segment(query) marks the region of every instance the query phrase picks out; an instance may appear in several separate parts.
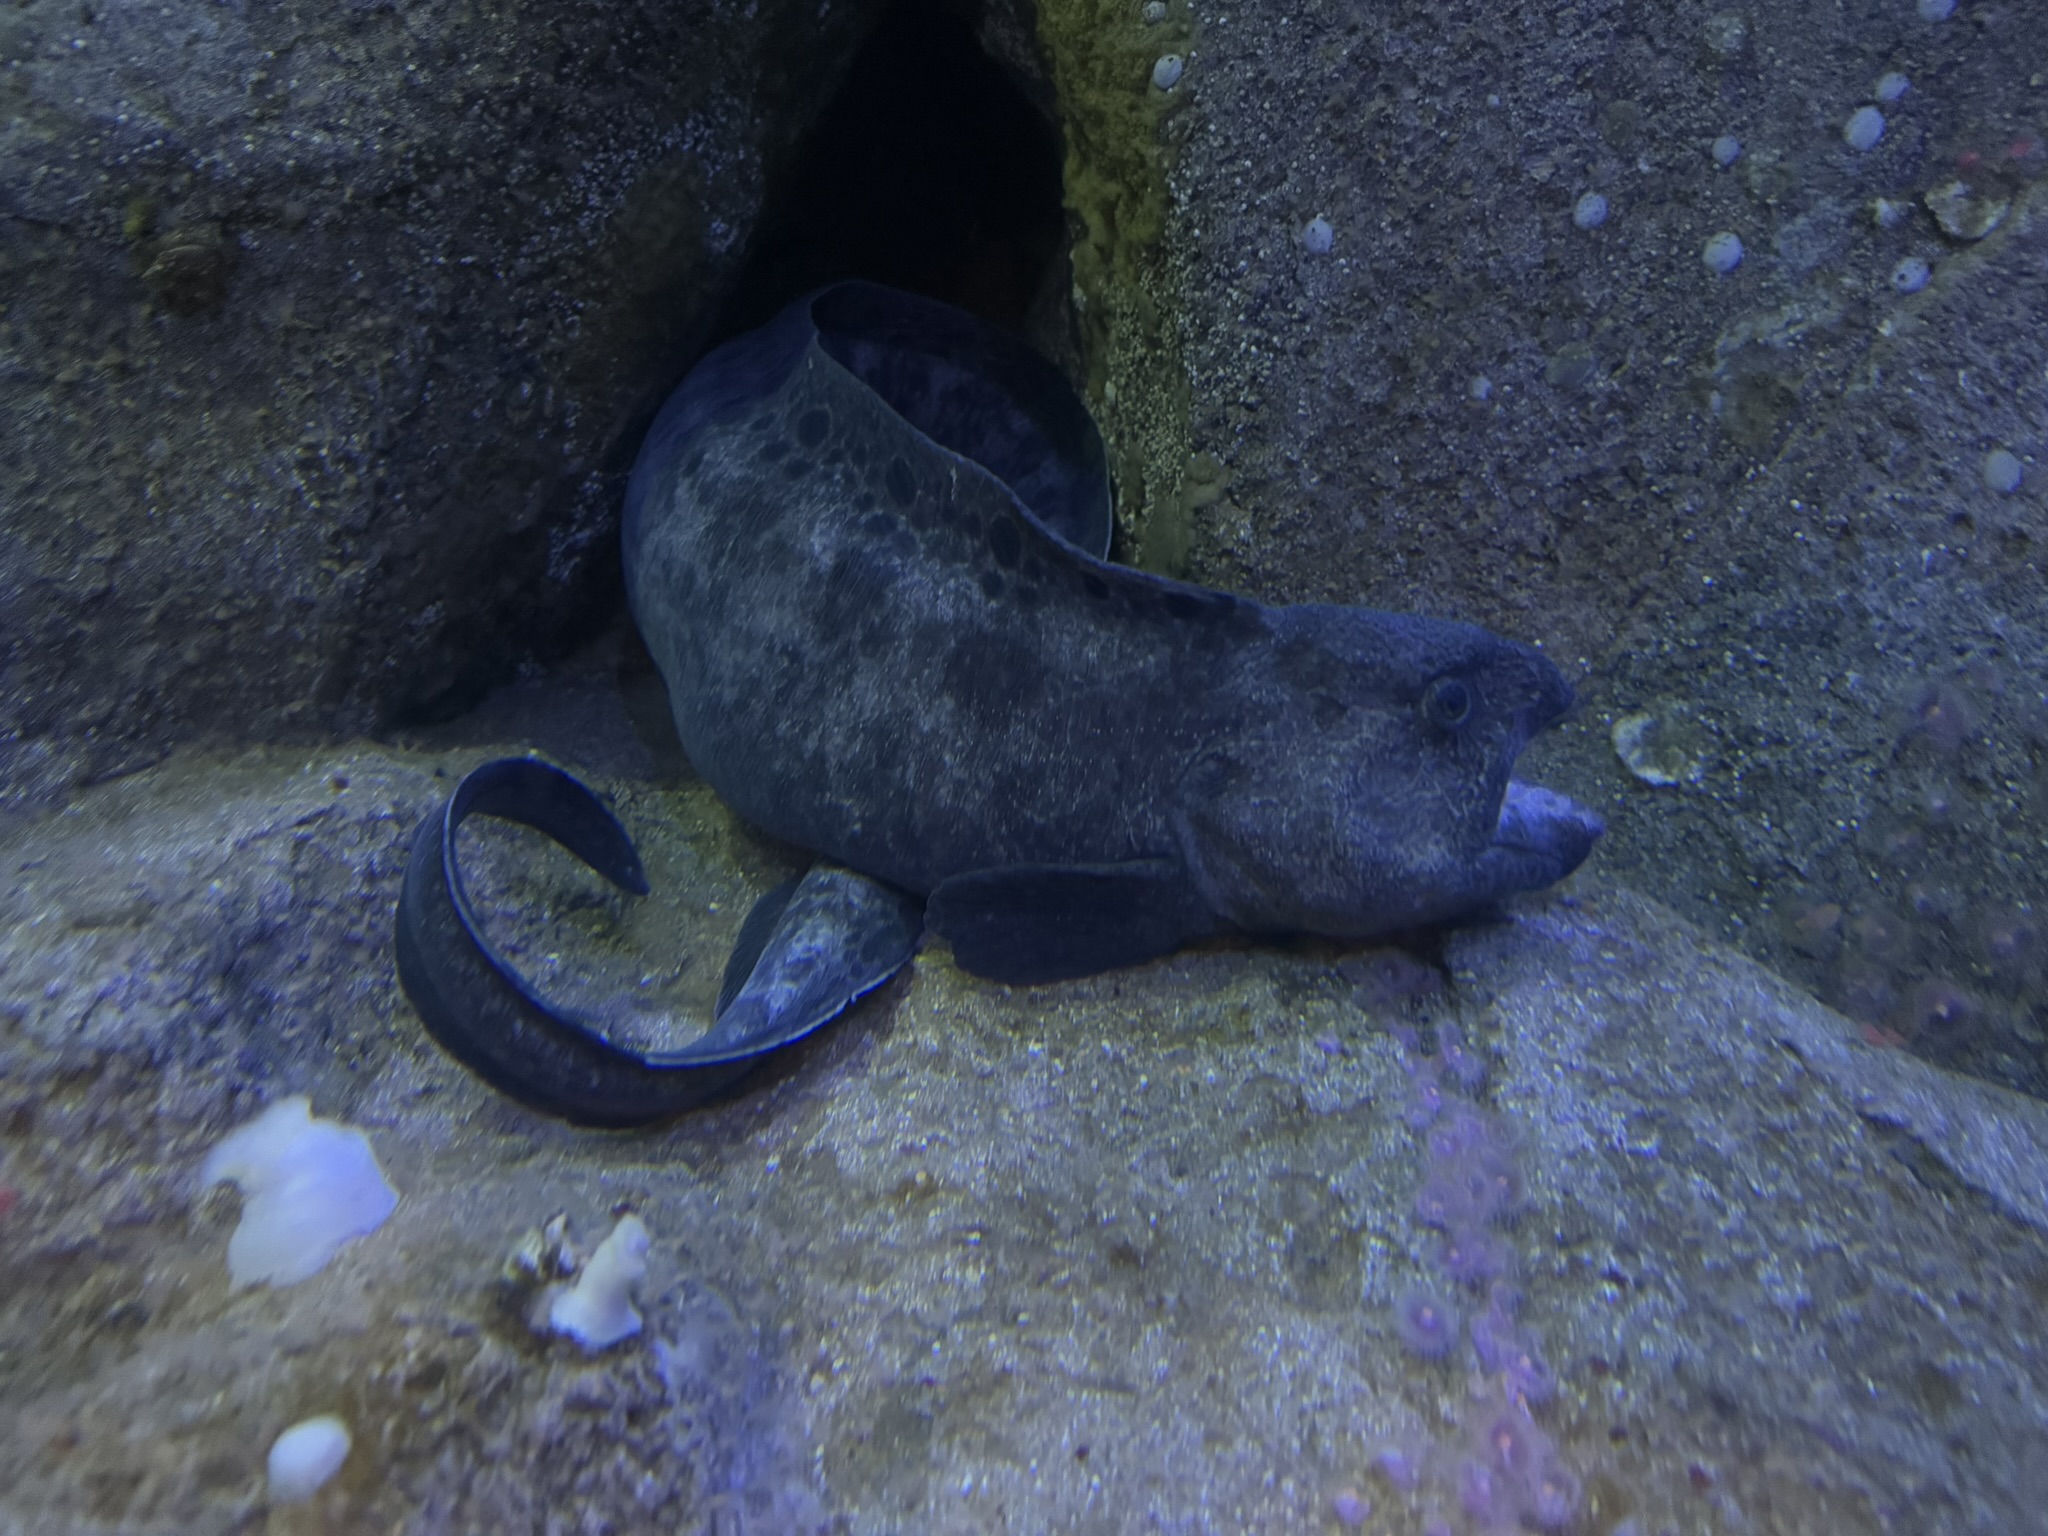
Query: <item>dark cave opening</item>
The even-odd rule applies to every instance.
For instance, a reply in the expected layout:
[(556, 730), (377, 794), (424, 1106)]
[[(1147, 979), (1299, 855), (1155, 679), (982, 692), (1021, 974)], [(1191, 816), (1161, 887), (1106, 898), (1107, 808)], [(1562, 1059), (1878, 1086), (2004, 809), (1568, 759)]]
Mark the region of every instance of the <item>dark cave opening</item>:
[[(1030, 68), (1006, 65), (982, 42), (990, 15), (983, 0), (897, 0), (843, 66), (835, 93), (771, 176), (740, 272), (711, 315), (686, 324), (692, 346), (657, 365), (634, 421), (615, 437), (603, 471), (621, 494), (642, 434), (671, 389), (706, 350), (761, 324), (804, 291), (844, 278), (863, 278), (938, 298), (1027, 337), (1062, 363), (1073, 360), (1061, 141), (1046, 88), (1038, 105)], [(535, 623), (529, 593), (518, 593), (524, 641), (501, 629), (480, 640), (450, 682), (392, 708), (383, 728), (405, 732), (464, 717), (505, 684), (516, 653), (554, 673), (591, 643), (620, 644), (622, 681), (650, 667), (627, 620), (617, 559), (598, 555)], [(1004, 36), (1029, 35), (1029, 10), (1003, 10)], [(674, 307), (683, 293), (657, 284), (642, 292), (645, 303)], [(681, 338), (673, 315), (648, 315), (651, 333)]]
[(1011, 330), (1024, 331), (1066, 299), (1062, 151), (1057, 130), (977, 37), (979, 7), (934, 0), (905, 0), (892, 7), (849, 63), (841, 86), (770, 193), (741, 278), (720, 312), (713, 342), (754, 329), (801, 292), (838, 278), (862, 277), (945, 301)]
[[(1072, 351), (1062, 142), (1048, 114), (1035, 107), (1022, 84), (981, 45), (979, 0), (901, 0), (887, 12), (848, 64), (838, 93), (817, 117), (767, 197), (739, 278), (718, 311), (703, 350), (756, 328), (801, 294), (834, 281), (858, 277), (939, 299), (1027, 337), (1054, 356)], [(660, 682), (630, 622), (623, 625), (617, 679), (640, 734), (666, 758), (676, 754)]]
[[(862, 278), (939, 299), (1021, 335), (1062, 363), (1074, 363), (1062, 144), (1049, 110), (1034, 105), (1024, 84), (982, 46), (980, 0), (902, 0), (890, 8), (846, 67), (840, 88), (806, 133), (790, 162), (770, 187), (741, 272), (704, 340), (703, 352), (765, 323), (794, 298), (835, 280)], [(640, 736), (671, 762), (678, 758), (660, 680), (624, 612), (621, 594), (617, 681)]]

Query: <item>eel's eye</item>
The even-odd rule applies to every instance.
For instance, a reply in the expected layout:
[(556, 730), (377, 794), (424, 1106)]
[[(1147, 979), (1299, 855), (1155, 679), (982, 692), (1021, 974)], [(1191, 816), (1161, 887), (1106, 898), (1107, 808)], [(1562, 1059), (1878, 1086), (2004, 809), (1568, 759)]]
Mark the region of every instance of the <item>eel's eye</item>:
[(1468, 722), (1473, 712), (1474, 694), (1470, 686), (1458, 678), (1446, 676), (1433, 680), (1425, 689), (1422, 700), (1422, 709), (1426, 719), (1441, 730), (1454, 731)]

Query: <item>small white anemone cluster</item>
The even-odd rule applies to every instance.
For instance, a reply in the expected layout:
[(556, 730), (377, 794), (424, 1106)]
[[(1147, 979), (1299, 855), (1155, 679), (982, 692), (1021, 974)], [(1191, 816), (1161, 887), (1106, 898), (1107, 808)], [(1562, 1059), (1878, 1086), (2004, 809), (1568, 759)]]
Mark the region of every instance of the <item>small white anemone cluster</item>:
[(631, 1301), (631, 1289), (645, 1276), (651, 1239), (645, 1225), (636, 1215), (623, 1215), (570, 1283), (551, 1286), (544, 1291), (532, 1317), (537, 1331), (563, 1334), (575, 1340), (588, 1353), (596, 1353), (641, 1332), (643, 1320)]

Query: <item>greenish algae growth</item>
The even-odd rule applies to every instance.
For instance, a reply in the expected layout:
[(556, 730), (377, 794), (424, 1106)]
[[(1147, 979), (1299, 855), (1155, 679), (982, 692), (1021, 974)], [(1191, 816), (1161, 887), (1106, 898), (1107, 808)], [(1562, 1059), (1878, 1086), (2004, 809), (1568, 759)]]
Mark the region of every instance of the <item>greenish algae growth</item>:
[(124, 208), (123, 237), (129, 244), (136, 245), (150, 237), (156, 230), (156, 209), (153, 199), (146, 195), (139, 194), (130, 198)]
[(1195, 38), (1191, 19), (1180, 5), (1159, 25), (1146, 26), (1132, 0), (1044, 0), (1038, 10), (1040, 40), (1050, 60), (1066, 147), (1065, 196), (1078, 230), (1071, 256), (1088, 398), (1111, 447), (1123, 557), (1144, 568), (1178, 575), (1186, 559), (1189, 506), (1180, 484), (1190, 453), (1190, 392), (1175, 318), (1181, 310), (1181, 279), (1166, 250), (1171, 150), (1162, 138), (1169, 120), (1190, 99), (1192, 73), (1171, 93), (1151, 85), (1152, 67), (1162, 53), (1187, 54)]

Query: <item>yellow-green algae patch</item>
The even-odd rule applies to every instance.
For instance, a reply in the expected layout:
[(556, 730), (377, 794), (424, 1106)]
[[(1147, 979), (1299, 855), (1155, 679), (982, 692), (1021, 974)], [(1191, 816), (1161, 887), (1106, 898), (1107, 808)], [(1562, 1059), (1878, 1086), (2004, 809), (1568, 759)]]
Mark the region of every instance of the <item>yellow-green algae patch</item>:
[(1134, 0), (1040, 0), (1039, 35), (1050, 62), (1066, 146), (1065, 199), (1075, 224), (1072, 266), (1088, 397), (1109, 443), (1119, 496), (1119, 532), (1125, 559), (1150, 569), (1176, 574), (1186, 557), (1186, 514), (1181, 481), (1190, 453), (1189, 390), (1176, 319), (1181, 298), (1178, 277), (1166, 251), (1171, 153), (1161, 133), (1169, 117), (1189, 98), (1192, 74), (1170, 93), (1152, 85), (1152, 69), (1160, 54), (1189, 52), (1194, 24), (1181, 3), (1159, 25), (1144, 25)]

